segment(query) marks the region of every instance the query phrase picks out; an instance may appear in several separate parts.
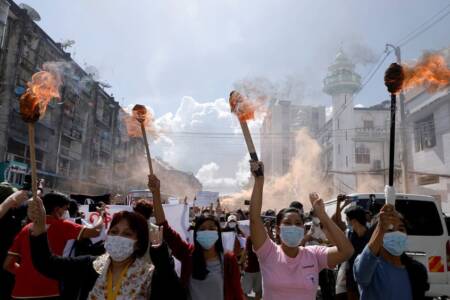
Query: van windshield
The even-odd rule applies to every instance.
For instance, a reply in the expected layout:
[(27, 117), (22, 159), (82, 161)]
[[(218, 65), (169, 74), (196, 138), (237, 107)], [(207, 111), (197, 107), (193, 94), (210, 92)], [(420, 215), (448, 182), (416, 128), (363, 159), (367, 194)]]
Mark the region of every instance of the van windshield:
[(408, 235), (433, 236), (439, 236), (443, 234), (443, 229), (440, 216), (436, 206), (433, 202), (424, 201), (404, 200), (396, 200), (396, 209), (404, 216), (408, 223)]
[[(408, 221), (408, 235), (433, 236), (439, 236), (443, 234), (443, 229), (439, 213), (435, 203), (429, 201), (409, 200), (401, 199), (403, 200), (396, 200), (396, 208)], [(373, 216), (377, 215), (386, 201), (383, 199), (379, 199), (357, 198), (353, 201), (358, 205), (371, 212)]]

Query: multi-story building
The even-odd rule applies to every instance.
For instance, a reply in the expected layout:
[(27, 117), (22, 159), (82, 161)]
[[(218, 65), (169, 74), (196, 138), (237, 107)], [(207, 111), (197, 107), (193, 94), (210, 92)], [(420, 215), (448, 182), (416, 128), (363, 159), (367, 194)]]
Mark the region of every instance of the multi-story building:
[(271, 102), (261, 128), (261, 156), (265, 166), (265, 175), (269, 178), (273, 178), (286, 174), (289, 170), (291, 161), (296, 152), (295, 134), (301, 128), (308, 128), (309, 132), (312, 136), (316, 135), (325, 122), (325, 107), (321, 106), (317, 107), (298, 105), (293, 104), (291, 101), (278, 100)]
[[(2, 108), (0, 114), (0, 160), (14, 169), (14, 165), (29, 164), (29, 152), (27, 127), (20, 117), (18, 99), (27, 87), (27, 83), (35, 72), (39, 71), (45, 62), (56, 62), (61, 65), (63, 85), (60, 91), (61, 99), (50, 104), (44, 117), (36, 123), (36, 152), (38, 172), (39, 176), (46, 179), (48, 187), (67, 192), (73, 191), (91, 193), (107, 192), (113, 190), (113, 138), (116, 133), (117, 114), (119, 107), (118, 103), (99, 86), (71, 57), (60, 45), (52, 40), (36, 23), (36, 12), (29, 8), (22, 9), (12, 1), (8, 1), (9, 9), (1, 52), (1, 77), (0, 95)], [(15, 180), (20, 182), (21, 176), (10, 174)], [(23, 168), (19, 168), (19, 173), (23, 173)]]
[[(389, 136), (390, 102), (386, 101), (371, 107), (354, 106), (353, 96), (361, 87), (361, 78), (355, 71), (355, 66), (341, 49), (337, 55), (334, 62), (328, 69), (328, 74), (324, 81), (324, 91), (331, 96), (333, 109), (331, 118), (320, 131), (318, 135), (319, 142), (322, 146), (322, 155), (323, 169), (328, 177), (330, 185), (330, 194), (358, 192), (381, 192), (387, 182), (389, 154)], [(397, 140), (396, 155), (395, 175), (397, 187), (400, 180), (398, 173), (400, 167), (398, 151), (400, 147)]]
[[(46, 187), (68, 193), (98, 194), (105, 193), (122, 193), (137, 185), (144, 187), (146, 182), (141, 163), (137, 163), (139, 157), (143, 157), (145, 152), (141, 139), (129, 138), (123, 122), (123, 110), (111, 95), (75, 62), (67, 52), (38, 26), (38, 13), (28, 6), (19, 7), (11, 0), (0, 0), (0, 90), (0, 180), (7, 180), (18, 185), (22, 183), (25, 174), (29, 172), (29, 149), (27, 124), (20, 118), (18, 98), (25, 90), (33, 74), (41, 69), (45, 62), (56, 62), (61, 66), (63, 85), (60, 90), (59, 102), (51, 101), (44, 117), (36, 123), (36, 152), (38, 175), (46, 180)], [(171, 172), (168, 182), (180, 181), (179, 189), (201, 189), (201, 185), (192, 174), (166, 169)], [(184, 186), (181, 182), (193, 183), (191, 187)], [(137, 181), (132, 174), (140, 174)]]
[[(430, 94), (422, 87), (418, 87), (406, 93), (406, 98), (407, 128), (409, 152), (408, 158), (409, 170), (412, 177), (412, 182), (411, 186), (412, 192), (434, 196), (436, 199), (440, 200), (444, 211), (450, 212), (450, 90), (448, 87), (440, 92)], [(440, 52), (447, 58), (447, 63), (450, 67), (450, 47)]]

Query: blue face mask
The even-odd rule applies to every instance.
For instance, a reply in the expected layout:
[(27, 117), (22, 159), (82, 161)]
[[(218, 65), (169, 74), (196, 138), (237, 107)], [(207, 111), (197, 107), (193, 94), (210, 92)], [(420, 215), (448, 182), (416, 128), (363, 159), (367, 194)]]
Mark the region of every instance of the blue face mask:
[(351, 232), (353, 229), (352, 225), (349, 223), (347, 225), (347, 231)]
[(218, 232), (213, 230), (205, 230), (203, 231), (197, 231), (196, 241), (200, 244), (203, 249), (207, 250), (211, 248), (216, 242), (218, 239)]
[(404, 233), (399, 231), (395, 231), (393, 232), (389, 232), (384, 234), (383, 242), (383, 246), (391, 255), (396, 256), (400, 256), (406, 250), (407, 240), (407, 235)]
[(289, 247), (298, 247), (300, 243), (304, 237), (304, 228), (302, 227), (297, 226), (293, 225), (284, 225), (280, 226), (280, 237), (283, 243)]

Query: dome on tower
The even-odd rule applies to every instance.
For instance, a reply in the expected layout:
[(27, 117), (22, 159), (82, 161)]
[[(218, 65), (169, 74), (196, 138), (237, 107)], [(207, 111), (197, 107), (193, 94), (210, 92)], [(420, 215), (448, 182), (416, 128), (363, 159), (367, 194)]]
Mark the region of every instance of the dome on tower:
[(336, 55), (334, 63), (328, 67), (328, 73), (324, 81), (324, 86), (323, 91), (326, 93), (331, 95), (341, 93), (354, 93), (361, 88), (361, 76), (355, 72), (355, 66), (348, 57), (345, 53), (341, 47)]

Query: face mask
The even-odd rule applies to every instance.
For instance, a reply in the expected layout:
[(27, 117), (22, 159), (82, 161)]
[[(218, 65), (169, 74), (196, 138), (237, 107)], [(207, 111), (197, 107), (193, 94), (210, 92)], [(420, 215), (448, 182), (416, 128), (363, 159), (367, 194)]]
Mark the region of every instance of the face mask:
[(125, 237), (108, 235), (105, 242), (105, 248), (106, 252), (110, 255), (111, 259), (117, 262), (121, 262), (128, 258), (133, 254), (134, 250), (134, 246), (136, 241)]
[(203, 231), (197, 231), (197, 235), (196, 239), (203, 249), (207, 250), (211, 248), (215, 244), (218, 239), (218, 232), (213, 230), (205, 230)]
[(399, 231), (395, 231), (393, 232), (389, 232), (384, 234), (383, 242), (383, 246), (391, 255), (396, 256), (400, 256), (405, 251), (406, 247), (407, 239), (407, 235), (404, 233)]
[(199, 213), (195, 213), (195, 217), (200, 217), (201, 215), (200, 211)]
[(154, 217), (150, 217), (149, 220), (150, 223), (155, 224), (156, 224), (156, 218)]
[(286, 226), (288, 225), (284, 225), (280, 226), (280, 236), (283, 243), (289, 247), (298, 247), (304, 236), (304, 229), (305, 228), (293, 225)]
[(232, 223), (228, 223), (228, 227), (232, 229), (235, 229), (236, 227), (236, 223), (234, 222), (230, 222)]
[(205, 217), (209, 217), (210, 215), (210, 213), (208, 212), (204, 212), (203, 215)]
[(316, 217), (312, 218), (312, 221), (314, 225), (319, 225), (320, 223), (320, 219)]
[(69, 210), (65, 210), (65, 211), (62, 217), (60, 218), (66, 220), (70, 219), (70, 215), (68, 211)]
[(352, 226), (349, 222), (347, 225), (347, 229), (350, 233), (353, 229)]

